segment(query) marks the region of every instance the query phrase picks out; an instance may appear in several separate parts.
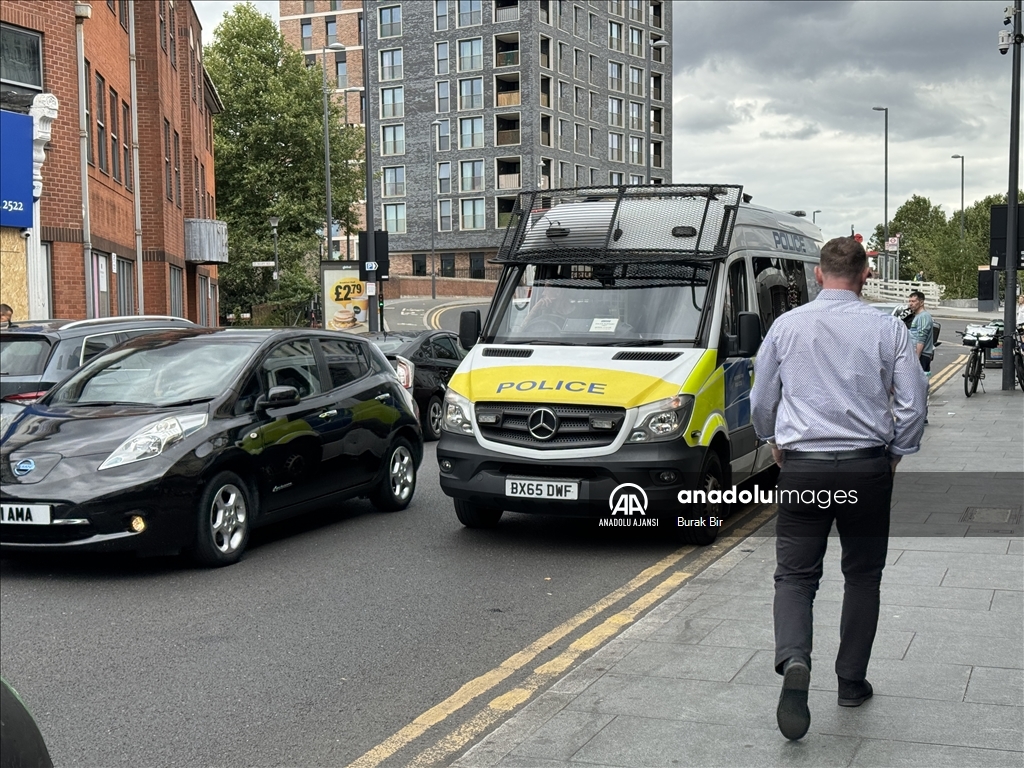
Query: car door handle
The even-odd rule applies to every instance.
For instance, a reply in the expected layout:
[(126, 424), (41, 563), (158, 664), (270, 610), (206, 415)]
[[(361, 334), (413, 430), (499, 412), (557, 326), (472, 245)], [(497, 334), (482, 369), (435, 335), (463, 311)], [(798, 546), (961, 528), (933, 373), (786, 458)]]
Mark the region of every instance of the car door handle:
[(377, 400), (383, 402), (388, 400), (392, 397), (389, 393), (385, 393), (379, 395), (374, 398)]
[(337, 415), (337, 409), (332, 409), (326, 411), (319, 414), (319, 418), (323, 419), (327, 419)]

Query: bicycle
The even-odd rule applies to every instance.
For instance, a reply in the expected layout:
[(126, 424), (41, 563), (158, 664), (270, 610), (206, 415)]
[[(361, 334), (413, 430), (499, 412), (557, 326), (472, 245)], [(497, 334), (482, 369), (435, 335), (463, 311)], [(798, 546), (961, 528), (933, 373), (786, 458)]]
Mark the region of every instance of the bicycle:
[(1017, 380), (1022, 391), (1024, 391), (1024, 324), (1018, 324), (1014, 332), (1011, 336), (1011, 342), (1013, 350), (1014, 364)]
[(971, 347), (971, 352), (963, 374), (965, 396), (969, 398), (977, 391), (979, 381), (985, 377), (984, 368), (984, 350), (997, 347), (999, 342), (999, 329), (994, 326), (968, 326), (967, 330), (955, 332), (962, 337), (963, 345)]

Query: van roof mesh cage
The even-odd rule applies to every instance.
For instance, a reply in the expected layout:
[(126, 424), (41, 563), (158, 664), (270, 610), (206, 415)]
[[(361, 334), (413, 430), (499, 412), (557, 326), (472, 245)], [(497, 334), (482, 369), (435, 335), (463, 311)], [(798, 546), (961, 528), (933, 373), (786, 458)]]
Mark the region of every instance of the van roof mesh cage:
[(596, 263), (653, 261), (662, 262), (723, 259), (727, 257), (743, 186), (736, 185), (681, 184), (577, 188), (523, 192), (519, 194), (496, 259), (500, 263)]

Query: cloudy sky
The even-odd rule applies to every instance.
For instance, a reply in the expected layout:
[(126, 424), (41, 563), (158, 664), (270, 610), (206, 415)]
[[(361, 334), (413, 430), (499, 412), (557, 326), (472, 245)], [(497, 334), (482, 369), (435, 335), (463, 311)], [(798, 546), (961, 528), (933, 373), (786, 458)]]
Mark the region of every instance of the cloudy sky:
[[(674, 2), (673, 70), (674, 110), (673, 161), (675, 182), (741, 183), (759, 204), (781, 209), (821, 210), (816, 219), (827, 238), (855, 231), (869, 235), (883, 218), (884, 114), (871, 110), (875, 105), (889, 107), (889, 216), (912, 194), (927, 196), (949, 214), (960, 209), (960, 161), (950, 155), (964, 154), (966, 205), (989, 194), (1006, 193), (1008, 181), (1011, 55), (1000, 56), (996, 44), (1007, 0), (920, 2), (830, 2)], [(235, 4), (227, 0), (195, 0), (208, 43), (221, 16)], [(277, 20), (278, 2), (265, 0), (254, 5)]]

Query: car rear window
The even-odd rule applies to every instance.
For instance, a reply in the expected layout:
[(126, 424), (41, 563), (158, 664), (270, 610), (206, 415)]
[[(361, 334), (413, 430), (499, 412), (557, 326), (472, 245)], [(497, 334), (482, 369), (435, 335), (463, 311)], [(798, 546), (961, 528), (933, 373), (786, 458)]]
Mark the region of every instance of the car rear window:
[(21, 376), (41, 375), (44, 371), (51, 347), (48, 339), (41, 337), (20, 337), (14, 336), (0, 339), (0, 375)]

